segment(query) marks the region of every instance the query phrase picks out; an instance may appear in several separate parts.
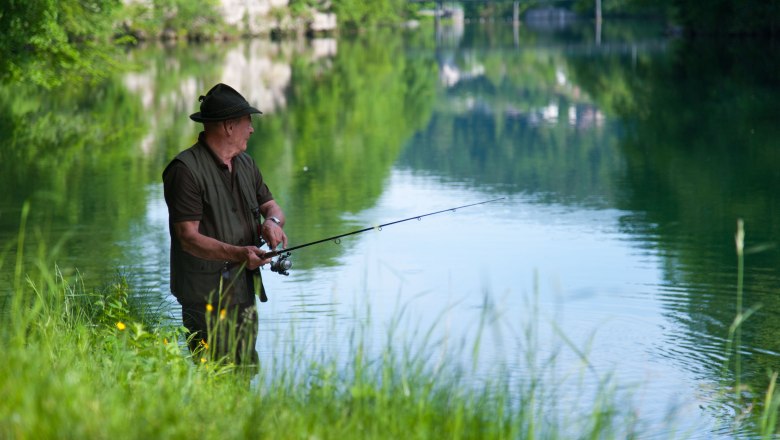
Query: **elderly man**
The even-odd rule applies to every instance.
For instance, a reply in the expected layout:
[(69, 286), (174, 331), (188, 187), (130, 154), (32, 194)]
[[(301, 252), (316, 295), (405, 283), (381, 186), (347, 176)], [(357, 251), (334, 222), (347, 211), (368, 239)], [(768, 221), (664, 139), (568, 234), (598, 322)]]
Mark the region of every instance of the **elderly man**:
[(253, 159), (246, 152), (248, 140), (253, 132), (252, 115), (262, 113), (247, 102), (239, 92), (224, 84), (218, 84), (201, 97), (200, 111), (191, 115), (191, 120), (204, 123), (204, 130), (194, 145), (177, 155), (163, 171), (164, 193), (169, 213), (169, 226), (171, 237), (171, 290), (182, 307), (183, 324), (191, 333), (188, 343), (192, 353), (203, 353), (203, 359), (224, 357), (239, 364), (253, 364), (258, 360), (255, 346), (258, 322), (255, 298), (256, 291), (264, 298), (264, 288), (256, 269), (270, 261), (258, 247), (260, 236), (274, 249), (287, 246), (287, 237), (283, 230), (285, 216), (272, 195)]

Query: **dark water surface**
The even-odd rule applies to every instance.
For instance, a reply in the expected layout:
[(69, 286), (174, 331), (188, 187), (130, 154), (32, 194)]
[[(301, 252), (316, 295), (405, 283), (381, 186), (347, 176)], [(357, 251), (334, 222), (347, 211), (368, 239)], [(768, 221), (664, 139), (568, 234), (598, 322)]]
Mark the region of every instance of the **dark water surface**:
[[(780, 48), (751, 41), (684, 41), (669, 39), (651, 26), (606, 24), (599, 35), (587, 24), (554, 29), (531, 25), (469, 25), (462, 29), (430, 29), (305, 42), (252, 41), (220, 45), (139, 48), (127, 53), (133, 69), (96, 86), (74, 84), (50, 94), (29, 86), (0, 85), (0, 181), (4, 190), (0, 196), (0, 282), (7, 293), (40, 263), (98, 287), (118, 271), (127, 273), (150, 303), (176, 307), (168, 292), (168, 231), (160, 175), (171, 156), (193, 143), (200, 128), (187, 117), (197, 109), (197, 97), (219, 80), (234, 86), (264, 112), (248, 148), (287, 214), (290, 245), (443, 209), (504, 196), (502, 201), (396, 225), (296, 252), (290, 277), (264, 272), (271, 301), (261, 306), (261, 357), (269, 359), (292, 346), (305, 352), (349, 351), (349, 332), (362, 327), (378, 353), (391, 329), (398, 347), (419, 344), (428, 333), (431, 362), (455, 356), (480, 380), (501, 364), (517, 379), (539, 374), (531, 366), (556, 359), (542, 374), (555, 387), (572, 380), (582, 385), (557, 395), (561, 408), (580, 404), (605, 375), (612, 374), (637, 410), (641, 432), (667, 437), (730, 437), (734, 412), (742, 411), (728, 390), (737, 370), (726, 348), (737, 309), (737, 261), (734, 240), (737, 219), (745, 219), (746, 239), (743, 307), (760, 307), (741, 328), (741, 381), (759, 393), (769, 385), (767, 371), (780, 369), (780, 252), (776, 247), (780, 225), (777, 189), (780, 178)], [(23, 252), (16, 252), (24, 203), (28, 204)]]

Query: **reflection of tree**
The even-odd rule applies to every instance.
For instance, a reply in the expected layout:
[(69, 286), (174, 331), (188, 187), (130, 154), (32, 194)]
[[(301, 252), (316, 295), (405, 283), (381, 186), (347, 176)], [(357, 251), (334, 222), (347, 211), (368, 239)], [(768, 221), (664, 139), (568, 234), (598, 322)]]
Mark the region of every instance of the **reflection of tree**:
[[(257, 159), (291, 220), (288, 226), (289, 234), (296, 244), (343, 232), (354, 226), (343, 220), (344, 213), (355, 213), (371, 206), (382, 191), (384, 182), (402, 147), (417, 129), (427, 121), (435, 85), (435, 65), (430, 57), (407, 57), (404, 52), (404, 39), (396, 34), (385, 32), (363, 36), (358, 40), (339, 40), (337, 57), (312, 60), (297, 58), (293, 66), (292, 86), (288, 94), (290, 112), (262, 118), (257, 127), (250, 151)], [(305, 265), (313, 263), (315, 254), (320, 263), (334, 257), (339, 248), (326, 246), (313, 253), (301, 252), (297, 259)]]
[[(86, 231), (92, 231), (94, 226), (113, 235), (125, 230), (130, 218), (143, 212), (144, 191), (130, 192), (119, 190), (130, 185), (140, 188), (150, 179), (146, 169), (139, 167), (136, 145), (145, 128), (139, 124), (141, 109), (136, 98), (128, 94), (124, 87), (116, 81), (106, 80), (99, 84), (71, 83), (51, 91), (42, 91), (38, 88), (16, 83), (0, 86), (0, 107), (4, 116), (0, 122), (0, 183), (5, 190), (0, 197), (0, 206), (16, 211), (27, 200), (32, 206), (29, 221), (32, 229), (43, 233), (46, 240), (56, 240), (58, 236), (50, 233), (56, 230), (58, 234), (76, 225)], [(82, 240), (90, 240), (90, 252), (105, 256), (112, 255), (110, 240), (91, 238), (88, 233)], [(18, 229), (18, 215), (2, 215), (0, 219), (1, 230), (11, 232)], [(43, 230), (45, 224), (51, 226), (52, 230)], [(83, 246), (83, 241), (71, 246)]]
[(219, 81), (224, 65), (225, 53), (233, 49), (234, 45), (203, 44), (194, 46), (180, 45), (153, 45), (137, 48), (127, 54), (133, 69), (125, 74), (123, 81), (127, 88), (142, 101), (144, 114), (141, 119), (147, 128), (144, 139), (140, 147), (149, 160), (148, 167), (156, 173), (154, 183), (158, 182), (161, 170), (174, 155), (193, 143), (198, 132), (201, 128), (188, 118), (197, 108), (199, 95), (206, 92), (207, 88)]
[[(192, 144), (199, 127), (187, 118), (197, 106), (197, 94), (225, 77), (224, 54), (235, 46), (205, 45), (194, 48), (185, 46), (141, 48), (128, 53), (135, 72), (91, 87), (74, 82), (52, 93), (17, 84), (0, 86), (0, 108), (4, 116), (0, 122), (0, 183), (9, 190), (0, 197), (2, 232), (9, 235), (18, 230), (19, 210), (25, 199), (34, 202), (29, 224), (38, 230), (50, 226), (45, 239), (77, 226), (63, 253), (74, 257), (65, 262), (68, 267), (101, 267), (119, 257), (115, 243), (127, 238), (128, 228), (146, 212), (146, 186), (159, 185), (162, 168), (176, 152)], [(285, 49), (269, 54), (273, 62), (293, 66), (294, 77), (284, 97), (290, 106), (271, 108), (255, 123), (256, 131), (248, 146), (288, 214), (291, 237), (298, 243), (345, 231), (352, 226), (344, 217), (373, 205), (402, 146), (429, 117), (436, 77), (433, 57), (421, 56), (406, 59), (405, 44), (415, 44), (396, 32), (363, 36), (359, 41), (339, 41), (338, 52), (324, 58)], [(301, 253), (296, 266), (332, 261), (340, 248), (324, 246), (318, 252)], [(248, 63), (257, 62), (258, 54), (250, 48), (245, 51)], [(266, 72), (245, 69), (253, 79)]]
[[(691, 355), (687, 361), (696, 374), (715, 380), (724, 379), (720, 364), (728, 331), (735, 317), (736, 265), (733, 237), (737, 217), (747, 220), (748, 247), (775, 245), (779, 231), (777, 188), (780, 165), (776, 141), (780, 136), (775, 116), (778, 112), (778, 49), (742, 44), (681, 43), (669, 54), (658, 55), (656, 44), (641, 50), (560, 52), (553, 50), (500, 52), (450, 49), (446, 60), (460, 66), (479, 64), (485, 72), (447, 84), (446, 99), (440, 101), (429, 126), (415, 137), (401, 157), (401, 163), (416, 172), (431, 173), (446, 180), (498, 187), (503, 191), (533, 192), (563, 203), (582, 203), (597, 194), (600, 204), (633, 213), (620, 219), (623, 229), (662, 258), (665, 279), (662, 298), (676, 330), (667, 346)], [(780, 303), (777, 299), (780, 256), (772, 246), (747, 256), (745, 305), (762, 303), (764, 307), (744, 325), (742, 341), (744, 345), (743, 368), (756, 391), (765, 389), (765, 369), (778, 369)]]
[(444, 178), (497, 187), (509, 192), (530, 192), (545, 198), (559, 197), (558, 201), (603, 204), (612, 199), (612, 178), (620, 168), (620, 159), (615, 150), (617, 132), (614, 127), (605, 126), (599, 111), (567, 80), (561, 55), (552, 51), (480, 51), (465, 49), (452, 51), (448, 59), (467, 70), (469, 63), (481, 66), (479, 74), (461, 78), (447, 89), (445, 98), (437, 104), (436, 113), (426, 129), (418, 133), (402, 156), (401, 164), (415, 170), (434, 173)]
[(609, 204), (612, 198), (610, 179), (620, 168), (619, 158), (610, 146), (617, 143), (608, 139), (616, 134), (613, 129), (592, 127), (580, 131), (565, 121), (535, 123), (534, 114), (493, 114), (481, 111), (473, 111), (459, 116), (437, 115), (426, 131), (419, 134), (402, 157), (401, 164), (419, 171), (428, 170), (448, 180), (491, 186), (502, 191), (531, 193), (548, 202), (595, 204), (599, 206)]
[[(192, 141), (197, 127), (187, 118), (195, 98), (183, 103), (175, 98), (197, 77), (217, 77), (221, 64), (218, 50), (207, 47), (187, 51), (182, 46), (141, 48), (124, 55), (132, 72), (89, 84), (81, 78), (68, 77), (65, 84), (46, 91), (21, 83), (7, 83), (0, 86), (0, 108), (4, 117), (0, 121), (0, 181), (6, 190), (0, 197), (0, 230), (5, 238), (19, 231), (19, 211), (26, 200), (32, 204), (27, 229), (35, 232), (28, 241), (27, 258), (36, 256), (33, 247), (46, 244), (45, 257), (57, 260), (65, 268), (77, 268), (93, 282), (113, 274), (120, 255), (117, 243), (130, 238), (129, 227), (145, 215), (147, 204), (147, 184), (159, 184), (162, 167), (173, 154)], [(53, 255), (54, 245), (63, 237), (67, 239), (58, 254)], [(94, 273), (95, 268), (108, 273)]]
[[(776, 119), (780, 96), (776, 72), (780, 71), (777, 48), (741, 42), (696, 43), (684, 41), (679, 43), (669, 61), (647, 58), (606, 60), (596, 63), (583, 61), (572, 63), (577, 82), (600, 101), (603, 107), (624, 118), (630, 128), (621, 146), (627, 161), (627, 196), (618, 207), (644, 213), (629, 226), (667, 257), (666, 276), (669, 283), (686, 288), (687, 301), (672, 301), (668, 305), (672, 316), (690, 330), (686, 336), (675, 334), (675, 339), (694, 347), (701, 340), (718, 341), (726, 335), (735, 315), (736, 267), (733, 237), (736, 219), (744, 218), (747, 226), (748, 246), (773, 244), (780, 233), (780, 210), (776, 189), (780, 183), (780, 153), (776, 147), (780, 132)], [(779, 369), (780, 362), (774, 354), (780, 351), (780, 341), (776, 336), (780, 330), (778, 288), (780, 255), (775, 248), (747, 257), (745, 305), (763, 303), (763, 308), (743, 326), (743, 341), (749, 355), (743, 358), (743, 369), (757, 381), (756, 388), (763, 389), (765, 368)], [(712, 377), (719, 377), (718, 365), (710, 364)]]

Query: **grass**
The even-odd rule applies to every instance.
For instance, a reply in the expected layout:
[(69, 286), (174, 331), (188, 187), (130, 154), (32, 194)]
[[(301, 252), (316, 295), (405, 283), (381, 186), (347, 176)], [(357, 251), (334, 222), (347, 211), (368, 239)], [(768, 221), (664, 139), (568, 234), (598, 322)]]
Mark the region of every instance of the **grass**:
[(455, 362), (431, 362), (432, 343), (399, 345), (392, 334), (378, 352), (368, 349), (362, 328), (352, 329), (347, 354), (323, 352), (315, 356), (280, 345), (273, 359), (262, 359), (263, 366), (249, 387), (246, 375), (230, 364), (210, 361), (194, 362), (185, 349), (183, 329), (148, 322), (146, 313), (133, 305), (131, 288), (122, 276), (104, 288), (88, 291), (76, 276), (69, 281), (57, 268), (18, 284), (0, 324), (3, 358), (0, 369), (0, 438), (19, 439), (74, 438), (146, 438), (167, 439), (190, 438), (359, 438), (363, 439), (428, 438), (529, 438), (624, 438), (633, 436), (630, 411), (624, 411), (607, 379), (585, 413), (557, 406), (552, 390), (542, 382), (545, 361), (528, 368), (537, 373), (521, 381), (501, 369), (488, 379), (476, 381)]
[[(777, 420), (780, 413), (780, 393), (777, 389), (778, 372), (769, 371), (767, 390), (755, 393), (753, 389), (743, 382), (742, 352), (746, 349), (742, 345), (742, 325), (761, 307), (760, 303), (745, 310), (744, 305), (744, 261), (747, 250), (745, 246), (745, 228), (743, 219), (738, 219), (735, 235), (735, 249), (737, 260), (736, 316), (730, 326), (724, 351), (725, 357), (722, 374), (724, 378), (722, 398), (725, 406), (734, 408), (735, 418), (731, 422), (733, 432), (743, 437), (755, 437), (765, 439), (773, 439), (779, 437)], [(729, 374), (729, 368), (733, 369), (733, 374)]]
[[(418, 333), (416, 342), (398, 342), (398, 321), (390, 327), (385, 343), (377, 349), (368, 342), (368, 323), (357, 323), (353, 329), (341, 329), (347, 350), (340, 353), (323, 350), (317, 354), (277, 341), (270, 359), (262, 359), (259, 372), (249, 385), (247, 375), (233, 365), (196, 356), (196, 363), (186, 350), (184, 329), (151, 320), (149, 310), (135, 304), (131, 286), (122, 275), (104, 288), (87, 290), (76, 275), (69, 279), (55, 267), (49, 271), (39, 263), (32, 269), (36, 277), (16, 275), (14, 291), (0, 315), (3, 361), (0, 368), (0, 438), (19, 439), (76, 438), (103, 439), (255, 438), (310, 439), (441, 439), (582, 439), (641, 438), (643, 433), (637, 410), (608, 374), (596, 380), (598, 389), (587, 391), (578, 403), (560, 398), (573, 381), (557, 376), (556, 355), (539, 356), (538, 322), (531, 319), (524, 332), (523, 375), (499, 367), (479, 380), (473, 377), (474, 367), (462, 366), (455, 356), (432, 360), (441, 347), (431, 337), (433, 328)], [(774, 439), (780, 402), (775, 373), (760, 401), (747, 403), (757, 436)], [(461, 347), (469, 356), (478, 356), (481, 337), (494, 315), (487, 299), (473, 346)], [(740, 282), (738, 314), (730, 334), (728, 351), (739, 348), (739, 327), (749, 313), (742, 313)], [(582, 362), (581, 375), (596, 375), (587, 362), (587, 353), (575, 348), (569, 339), (559, 335)], [(741, 392), (740, 378), (736, 374), (734, 390)], [(669, 439), (675, 436), (670, 419)]]

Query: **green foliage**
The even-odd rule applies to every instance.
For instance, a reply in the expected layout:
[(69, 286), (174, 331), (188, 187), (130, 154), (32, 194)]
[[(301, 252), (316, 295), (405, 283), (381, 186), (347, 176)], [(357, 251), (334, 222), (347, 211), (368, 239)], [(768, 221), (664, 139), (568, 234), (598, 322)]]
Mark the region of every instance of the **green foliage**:
[(89, 1), (71, 0), (32, 0), (28, 1), (6, 0), (0, 12), (0, 26), (3, 30), (3, 37), (0, 41), (0, 81), (21, 81), (47, 87), (59, 85), (77, 76), (83, 81), (103, 77), (113, 66), (111, 46), (106, 43), (111, 34), (114, 15), (121, 4), (119, 0), (93, 0)]
[(378, 25), (391, 24), (396, 24), (413, 17), (413, 12), (420, 8), (406, 0), (381, 0), (377, 1), (343, 0), (322, 1), (318, 0), (291, 0), (289, 6), (293, 12), (311, 8), (318, 10), (326, 10), (337, 14), (340, 28), (350, 30), (371, 28)]
[(306, 13), (312, 10), (323, 11), (328, 11), (331, 4), (331, 2), (327, 0), (289, 0), (288, 6), (292, 14), (296, 16)]
[(182, 39), (200, 39), (209, 38), (231, 32), (231, 28), (224, 26), (219, 10), (220, 0), (208, 0), (195, 2), (187, 0), (152, 0), (150, 4), (134, 3), (125, 6), (125, 11), (122, 23), (123, 31), (141, 39), (173, 38)]

